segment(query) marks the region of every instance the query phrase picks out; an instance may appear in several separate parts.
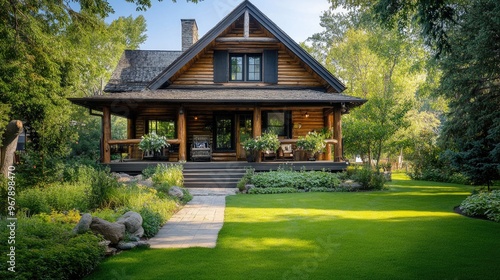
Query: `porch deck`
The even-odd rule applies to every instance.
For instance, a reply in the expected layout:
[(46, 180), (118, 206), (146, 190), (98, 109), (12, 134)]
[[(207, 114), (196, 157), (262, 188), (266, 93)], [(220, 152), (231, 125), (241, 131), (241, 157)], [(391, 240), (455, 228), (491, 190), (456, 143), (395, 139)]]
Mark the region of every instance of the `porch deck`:
[[(327, 170), (333, 172), (339, 172), (344, 170), (348, 167), (348, 162), (316, 161), (269, 161), (258, 163), (254, 162), (234, 161), (228, 161), (226, 162), (189, 162), (183, 163), (184, 182), (184, 186), (190, 188), (235, 188), (237, 184), (246, 172), (245, 168), (253, 168), (257, 172), (264, 172), (272, 170), (278, 170), (278, 168), (292, 168), (295, 170), (301, 170), (314, 171)], [(114, 162), (104, 165), (109, 166), (112, 172), (121, 172), (133, 175), (138, 174), (144, 169), (150, 166), (155, 166), (158, 164), (174, 164), (173, 162), (159, 161), (126, 161), (124, 162)]]
[[(315, 171), (326, 170), (334, 172), (339, 172), (344, 170), (348, 167), (348, 162), (341, 162), (323, 161), (320, 160), (316, 161), (266, 161), (258, 163), (256, 162), (234, 161), (214, 162), (183, 162), (184, 170), (197, 169), (239, 169), (252, 168), (258, 172), (276, 170), (280, 167), (292, 168), (297, 171), (303, 169), (310, 171)], [(104, 165), (109, 167), (112, 172), (121, 172), (131, 174), (139, 174), (146, 168), (150, 166), (155, 166), (159, 164), (175, 164), (175, 162), (159, 161), (147, 161), (131, 160), (133, 161), (113, 162)]]

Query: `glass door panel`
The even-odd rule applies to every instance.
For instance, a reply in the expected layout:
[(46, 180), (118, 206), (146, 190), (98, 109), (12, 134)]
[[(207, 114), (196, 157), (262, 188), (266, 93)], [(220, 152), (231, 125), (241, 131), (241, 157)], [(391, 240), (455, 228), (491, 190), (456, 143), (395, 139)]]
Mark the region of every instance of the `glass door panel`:
[(229, 151), (234, 150), (233, 132), (233, 121), (234, 117), (226, 115), (219, 115), (215, 117), (215, 133), (214, 137), (215, 141), (215, 150), (224, 151)]

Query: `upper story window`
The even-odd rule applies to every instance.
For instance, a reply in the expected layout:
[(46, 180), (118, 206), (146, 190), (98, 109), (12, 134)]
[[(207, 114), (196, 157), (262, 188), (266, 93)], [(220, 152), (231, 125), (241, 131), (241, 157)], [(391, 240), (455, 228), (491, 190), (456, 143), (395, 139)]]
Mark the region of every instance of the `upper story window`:
[(215, 50), (214, 53), (213, 63), (214, 69), (214, 83), (241, 82), (260, 82), (273, 84), (277, 84), (278, 80), (278, 50), (265, 50), (261, 53), (249, 53), (245, 54), (241, 53), (230, 53), (226, 50)]
[(262, 54), (230, 54), (230, 76), (230, 81), (261, 81), (262, 79), (261, 71), (262, 67)]

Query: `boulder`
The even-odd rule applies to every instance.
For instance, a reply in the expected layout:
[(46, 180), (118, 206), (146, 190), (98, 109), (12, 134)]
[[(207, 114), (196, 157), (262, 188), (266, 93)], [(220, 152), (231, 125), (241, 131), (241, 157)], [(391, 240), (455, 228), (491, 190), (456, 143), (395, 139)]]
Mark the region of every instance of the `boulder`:
[(73, 228), (72, 232), (76, 234), (82, 234), (88, 231), (92, 222), (92, 216), (88, 213), (84, 213), (86, 214), (83, 214), (80, 220), (77, 225)]
[(136, 247), (139, 248), (149, 248), (150, 246), (150, 244), (146, 241), (144, 241), (140, 240), (142, 241), (137, 241), (136, 243)]
[(137, 183), (137, 184), (142, 185), (148, 187), (152, 187), (153, 185), (153, 183), (152, 178), (149, 178), (145, 180), (139, 180)]
[(137, 244), (135, 243), (137, 242), (124, 242), (122, 241), (117, 244), (116, 248), (122, 250), (129, 250), (135, 248)]
[(129, 177), (119, 177), (117, 180), (117, 182), (122, 183), (126, 183), (131, 182), (131, 178)]
[(144, 229), (142, 228), (142, 224), (143, 220), (141, 215), (139, 213), (131, 211), (128, 211), (117, 220), (117, 223), (125, 225), (125, 229), (127, 233), (131, 236), (137, 237), (141, 238), (144, 233)]
[(136, 241), (126, 242), (122, 241), (117, 244), (116, 248), (120, 250), (129, 250), (137, 247), (138, 248), (149, 248), (150, 246), (150, 244), (148, 242), (144, 241)]
[(143, 180), (143, 176), (140, 174), (138, 175), (137, 175), (133, 177), (135, 181), (142, 181)]
[(246, 192), (248, 193), (248, 191), (256, 187), (252, 184), (246, 184), (245, 187)]
[(184, 195), (184, 194), (181, 188), (177, 186), (174, 186), (169, 189), (168, 194), (173, 197), (178, 197), (176, 198), (182, 199)]
[(120, 223), (112, 223), (94, 216), (92, 219), (92, 223), (90, 224), (90, 228), (93, 232), (97, 234), (101, 234), (105, 239), (111, 241), (111, 244), (118, 244), (124, 238), (125, 232), (125, 225)]

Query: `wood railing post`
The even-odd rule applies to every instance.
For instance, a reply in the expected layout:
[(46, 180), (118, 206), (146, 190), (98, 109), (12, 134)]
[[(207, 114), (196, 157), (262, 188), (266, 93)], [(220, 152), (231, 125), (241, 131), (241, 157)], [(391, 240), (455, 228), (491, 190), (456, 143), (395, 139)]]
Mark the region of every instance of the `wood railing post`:
[(111, 139), (111, 118), (110, 107), (106, 106), (103, 107), (102, 128), (102, 151), (103, 153), (102, 158), (102, 162), (105, 163), (110, 163), (111, 159), (111, 154), (109, 142)]

